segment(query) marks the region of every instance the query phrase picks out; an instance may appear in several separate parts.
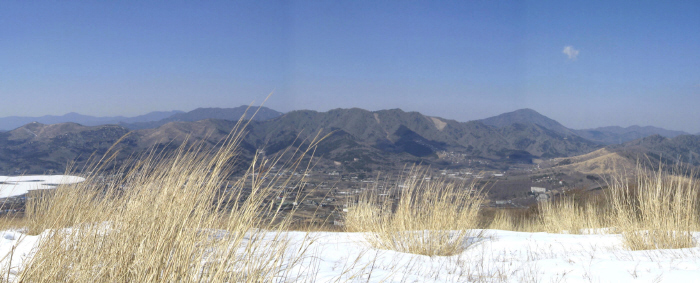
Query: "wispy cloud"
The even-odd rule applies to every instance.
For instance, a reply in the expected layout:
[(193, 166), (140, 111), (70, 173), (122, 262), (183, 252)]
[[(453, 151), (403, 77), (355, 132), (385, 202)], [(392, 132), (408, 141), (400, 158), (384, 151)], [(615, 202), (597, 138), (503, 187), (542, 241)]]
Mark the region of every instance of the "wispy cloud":
[(562, 52), (563, 53), (566, 55), (567, 55), (568, 59), (572, 60), (576, 60), (577, 57), (579, 53), (579, 50), (575, 49), (573, 48), (575, 47), (568, 45), (570, 46), (565, 46)]

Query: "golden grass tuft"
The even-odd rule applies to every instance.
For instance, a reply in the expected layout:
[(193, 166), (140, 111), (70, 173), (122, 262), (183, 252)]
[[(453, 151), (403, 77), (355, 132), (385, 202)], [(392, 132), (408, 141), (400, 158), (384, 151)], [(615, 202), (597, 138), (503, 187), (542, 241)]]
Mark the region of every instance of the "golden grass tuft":
[(107, 174), (104, 170), (111, 158), (107, 156), (95, 166), (92, 172), (83, 183), (64, 186), (31, 199), (27, 206), (27, 217), (30, 233), (41, 233), (42, 238), (36, 252), (17, 276), (20, 282), (265, 282), (285, 278), (287, 272), (303, 255), (304, 250), (288, 251), (289, 241), (285, 236), (291, 217), (282, 217), (280, 203), (269, 201), (279, 194), (276, 187), (290, 181), (263, 170), (276, 164), (256, 157), (243, 178), (227, 183), (236, 160), (243, 127), (240, 123), (217, 149), (207, 149), (203, 143), (184, 143), (174, 153), (166, 155), (151, 152), (123, 166), (115, 173)]
[(630, 176), (619, 174), (608, 181), (608, 188), (602, 196), (585, 196), (577, 198), (573, 195), (559, 197), (552, 201), (539, 203), (532, 212), (518, 216), (515, 212), (505, 211), (497, 211), (489, 227), (495, 229), (532, 232), (537, 231), (574, 234), (592, 232), (596, 229), (600, 232), (621, 233), (625, 247), (631, 250), (671, 249), (695, 247), (697, 244), (692, 234), (700, 228), (700, 188), (695, 181), (695, 175), (669, 173), (662, 168), (652, 171), (638, 166), (636, 172)]
[(502, 230), (517, 231), (523, 231), (523, 228), (518, 226), (525, 221), (519, 221), (515, 219), (508, 211), (504, 210), (499, 210), (494, 213), (493, 218), (488, 225), (488, 229)]
[(693, 178), (666, 173), (660, 169), (656, 171), (650, 171), (638, 167), (636, 177), (632, 179), (620, 177), (613, 179), (610, 185), (609, 194), (609, 199), (612, 209), (611, 213), (616, 223), (616, 228), (622, 232), (625, 245), (632, 250), (664, 249), (687, 248), (697, 246), (691, 232), (698, 230), (698, 187)]
[(540, 211), (538, 224), (542, 226), (537, 230), (541, 230), (553, 233), (559, 233), (580, 234), (589, 232), (590, 229), (603, 228), (606, 226), (602, 210), (590, 202), (585, 204), (579, 204), (570, 197), (563, 197), (555, 201), (550, 201), (539, 203), (539, 211)]
[(474, 184), (467, 185), (447, 182), (441, 179), (429, 180), (424, 171), (412, 170), (395, 192), (379, 194), (375, 191), (367, 193), (355, 204), (349, 206), (345, 222), (347, 230), (357, 232), (364, 232), (366, 240), (375, 248), (432, 256), (445, 256), (459, 253), (466, 249), (482, 233), (472, 230), (477, 227), (479, 210), (484, 198), (482, 190), (476, 190)]

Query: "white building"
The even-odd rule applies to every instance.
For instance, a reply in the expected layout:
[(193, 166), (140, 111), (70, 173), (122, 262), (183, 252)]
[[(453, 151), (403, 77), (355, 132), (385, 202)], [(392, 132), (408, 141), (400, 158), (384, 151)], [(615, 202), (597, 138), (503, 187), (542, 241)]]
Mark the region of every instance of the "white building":
[(546, 193), (546, 188), (538, 187), (531, 187), (531, 193), (538, 194)]

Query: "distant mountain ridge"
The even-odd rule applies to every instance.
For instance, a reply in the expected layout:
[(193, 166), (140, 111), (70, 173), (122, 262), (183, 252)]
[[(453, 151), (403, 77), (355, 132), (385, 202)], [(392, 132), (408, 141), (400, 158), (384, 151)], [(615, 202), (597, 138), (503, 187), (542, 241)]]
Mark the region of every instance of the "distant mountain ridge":
[(251, 134), (256, 140), (251, 140), (250, 144), (279, 144), (281, 139), (289, 141), (292, 137), (311, 138), (318, 133), (325, 134), (335, 131), (344, 136), (346, 142), (388, 154), (394, 154), (424, 158), (435, 158), (439, 152), (452, 152), (477, 157), (520, 162), (531, 162), (532, 158), (576, 155), (596, 149), (599, 145), (576, 136), (567, 136), (537, 125), (525, 125), (521, 124), (500, 128), (486, 125), (479, 121), (463, 122), (429, 116), (416, 112), (405, 112), (399, 109), (372, 111), (355, 108), (351, 109), (336, 109), (325, 112), (319, 112), (307, 110), (293, 111), (277, 118), (252, 124), (250, 128)]
[[(181, 112), (162, 119), (144, 122), (132, 123), (120, 123), (120, 125), (133, 130), (157, 128), (171, 122), (191, 122), (208, 119), (215, 119), (237, 121), (245, 115), (247, 117), (253, 117), (253, 120), (261, 121), (279, 117), (284, 113), (279, 112), (263, 106), (249, 106), (243, 105), (235, 108), (198, 108), (189, 112)], [(255, 116), (252, 115), (256, 112)]]
[[(60, 116), (47, 115), (40, 117), (21, 117), (15, 116), (0, 118), (0, 132), (8, 131), (31, 122), (38, 122), (44, 124), (51, 124), (71, 122), (87, 126), (94, 126), (108, 124), (117, 124), (133, 130), (156, 128), (171, 122), (178, 121), (190, 122), (208, 119), (218, 119), (236, 121), (247, 111), (250, 117), (255, 111), (259, 111), (253, 119), (259, 121), (272, 119), (283, 115), (283, 113), (264, 107), (249, 107), (244, 105), (233, 108), (198, 108), (189, 112), (177, 111), (157, 111), (133, 117), (114, 116), (110, 117), (96, 117), (74, 113), (70, 113)], [(637, 126), (626, 127), (612, 126), (578, 130), (565, 127), (556, 121), (541, 114), (534, 110), (526, 108), (479, 120), (483, 124), (499, 128), (520, 124), (534, 124), (561, 134), (565, 136), (575, 135), (602, 144), (618, 144), (657, 134), (665, 137), (672, 138), (681, 135), (688, 135), (683, 131), (676, 131), (650, 126), (641, 127)], [(437, 122), (442, 118), (430, 118)]]
[(245, 114), (250, 117), (257, 111), (254, 120), (265, 120), (274, 118), (282, 115), (282, 113), (266, 107), (248, 106), (243, 105), (235, 108), (200, 108), (187, 112), (177, 110), (171, 111), (156, 111), (133, 117), (116, 116), (106, 117), (97, 117), (79, 114), (73, 112), (59, 116), (49, 115), (38, 117), (25, 117), (13, 116), (0, 118), (0, 132), (9, 131), (29, 123), (36, 122), (43, 124), (74, 123), (80, 124), (86, 126), (94, 126), (112, 124), (117, 124), (133, 130), (140, 129), (156, 128), (170, 122), (179, 121), (184, 121), (189, 122), (207, 119), (217, 119), (237, 121)]
[(534, 124), (539, 125), (547, 129), (563, 134), (567, 136), (574, 135), (602, 144), (618, 144), (646, 137), (657, 134), (669, 138), (673, 138), (682, 135), (688, 135), (688, 133), (683, 131), (676, 131), (650, 126), (641, 127), (636, 125), (624, 128), (617, 126), (600, 127), (593, 129), (585, 129), (579, 130), (567, 128), (556, 121), (541, 114), (531, 109), (525, 108), (505, 113), (489, 118), (478, 120), (485, 124), (500, 128), (516, 124)]
[[(542, 158), (577, 155), (597, 149), (599, 145), (576, 136), (567, 136), (535, 124), (515, 124), (500, 128), (486, 125), (478, 121), (462, 122), (424, 115), (417, 112), (407, 112), (397, 109), (373, 111), (355, 108), (351, 109), (336, 109), (325, 112), (306, 110), (293, 111), (271, 119), (250, 121), (241, 145), (242, 152), (249, 155), (262, 148), (269, 154), (274, 154), (291, 145), (299, 146), (317, 135), (324, 136), (329, 135), (314, 152), (326, 160), (348, 162), (358, 170), (365, 170), (383, 164), (410, 163), (441, 164), (440, 156), (447, 153), (476, 158), (483, 158), (505, 162), (532, 162), (532, 158)], [(10, 158), (0, 162), (0, 170), (5, 171), (15, 168), (38, 171), (43, 165), (55, 170), (61, 170), (59, 165), (72, 158), (89, 155), (94, 151), (101, 152), (131, 129), (117, 125), (87, 127), (74, 123), (46, 125), (38, 123), (31, 123), (14, 130), (0, 134), (0, 154)], [(129, 154), (151, 147), (168, 147), (183, 141), (188, 134), (192, 139), (206, 139), (207, 144), (214, 145), (231, 130), (236, 123), (234, 119), (207, 119), (196, 121), (173, 121), (207, 117), (214, 111), (220, 111), (222, 115), (231, 115), (231, 111), (212, 109), (200, 109), (159, 122), (165, 124), (156, 128), (133, 130), (126, 141), (122, 154)], [(261, 110), (257, 113), (275, 116), (280, 112)], [(24, 164), (15, 167), (13, 160)]]
[[(603, 145), (585, 138), (555, 121), (530, 109), (523, 109), (478, 121), (462, 122), (395, 109), (372, 111), (356, 108), (325, 111), (300, 110), (283, 113), (267, 108), (242, 106), (235, 108), (199, 108), (186, 113), (178, 113), (157, 121), (117, 125), (85, 126), (74, 123), (52, 124), (30, 123), (8, 132), (0, 132), (0, 171), (19, 169), (37, 172), (42, 168), (57, 170), (68, 160), (106, 150), (114, 142), (126, 133), (131, 133), (123, 146), (123, 154), (131, 154), (149, 147), (170, 147), (183, 141), (186, 136), (196, 140), (206, 139), (207, 144), (215, 146), (222, 137), (226, 136), (247, 109), (249, 118), (253, 112), (259, 111), (249, 124), (241, 144), (242, 153), (248, 156), (262, 148), (269, 154), (274, 154), (291, 145), (298, 147), (318, 135), (327, 137), (314, 152), (325, 160), (352, 164), (356, 170), (368, 170), (372, 167), (411, 163), (434, 164), (438, 166), (448, 166), (442, 158), (447, 155), (490, 160), (502, 164), (529, 163), (536, 159), (577, 156), (601, 149)], [(646, 153), (652, 143), (660, 146), (652, 151), (670, 155), (681, 154), (685, 148), (694, 150), (692, 139), (679, 143), (664, 142), (666, 138), (658, 135), (634, 141), (644, 143)], [(611, 127), (599, 130), (616, 134), (642, 130), (632, 127), (627, 129)], [(659, 131), (664, 129), (638, 127), (647, 131)], [(622, 146), (631, 148), (639, 145), (630, 142)], [(686, 138), (681, 134), (673, 140)], [(700, 160), (691, 154), (689, 158)], [(25, 165), (15, 167), (17, 162)]]
[(676, 131), (650, 126), (641, 127), (636, 125), (624, 128), (617, 126), (600, 127), (593, 129), (575, 130), (578, 135), (587, 139), (607, 144), (619, 144), (638, 139), (654, 135), (658, 135), (669, 138), (674, 138), (683, 135), (689, 135), (689, 133), (682, 131)]
[(12, 116), (0, 118), (0, 130), (9, 131), (17, 128), (32, 122), (37, 122), (43, 124), (52, 124), (72, 122), (87, 126), (93, 126), (109, 124), (145, 122), (159, 120), (184, 112), (182, 111), (175, 110), (173, 111), (155, 111), (142, 115), (131, 117), (118, 116), (102, 117), (97, 117), (79, 114), (72, 112), (61, 116), (47, 115), (39, 117), (30, 117)]
[(696, 166), (700, 166), (700, 136), (696, 135), (682, 135), (672, 138), (668, 138), (658, 135), (653, 135), (622, 144), (624, 148), (641, 152), (665, 163), (673, 164), (682, 162)]

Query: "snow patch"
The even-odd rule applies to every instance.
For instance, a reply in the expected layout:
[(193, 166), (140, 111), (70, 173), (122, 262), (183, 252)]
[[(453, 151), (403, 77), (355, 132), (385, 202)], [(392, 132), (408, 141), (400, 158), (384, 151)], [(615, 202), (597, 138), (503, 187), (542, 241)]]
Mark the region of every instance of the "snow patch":
[(52, 189), (61, 184), (69, 184), (78, 183), (84, 181), (85, 179), (77, 176), (63, 175), (28, 175), (26, 176), (0, 176), (0, 198), (5, 198), (22, 195), (28, 193), (29, 190)]

